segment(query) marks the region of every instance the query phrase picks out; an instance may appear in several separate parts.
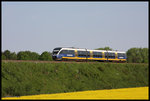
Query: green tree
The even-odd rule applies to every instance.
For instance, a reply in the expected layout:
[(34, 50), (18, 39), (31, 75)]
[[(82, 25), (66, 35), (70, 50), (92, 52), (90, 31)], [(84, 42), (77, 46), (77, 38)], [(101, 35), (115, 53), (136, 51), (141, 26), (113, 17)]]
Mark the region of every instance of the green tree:
[(44, 52), (40, 55), (39, 60), (44, 60), (51, 61), (52, 60), (51, 53), (50, 53), (46, 51)]
[(35, 52), (31, 52), (31, 54), (30, 52), (31, 60), (38, 60), (40, 55), (39, 54)]
[(146, 63), (148, 63), (149, 59), (148, 61), (149, 57), (148, 59), (149, 55), (149, 49), (147, 48), (143, 48), (141, 52), (142, 53), (143, 61), (141, 62)]
[(111, 48), (107, 46), (103, 48), (98, 48), (95, 50), (112, 50), (112, 48)]
[(6, 56), (2, 53), (2, 57), (1, 58), (2, 60), (6, 60)]
[(127, 52), (127, 62), (132, 63), (148, 63), (148, 48), (130, 48)]
[(29, 52), (27, 51), (23, 52), (25, 51), (20, 51), (19, 53), (18, 51), (17, 58), (19, 60), (30, 60)]
[(12, 60), (17, 60), (17, 56), (15, 52), (11, 53), (10, 52), (10, 56), (9, 59)]
[(9, 60), (10, 58), (10, 54), (12, 53), (8, 50), (5, 50), (3, 53), (3, 54), (6, 58), (6, 60)]

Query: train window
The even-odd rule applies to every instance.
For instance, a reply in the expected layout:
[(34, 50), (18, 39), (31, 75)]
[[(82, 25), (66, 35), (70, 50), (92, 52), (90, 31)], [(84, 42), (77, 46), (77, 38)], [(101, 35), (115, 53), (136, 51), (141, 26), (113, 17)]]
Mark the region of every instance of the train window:
[(78, 56), (84, 57), (88, 56), (86, 57), (90, 57), (90, 52), (89, 51), (85, 52), (87, 51), (76, 51), (78, 52)]
[(108, 51), (108, 58), (115, 58), (115, 53), (109, 53)]
[(118, 53), (118, 57), (126, 57), (126, 54), (124, 53)]
[(60, 50), (62, 48), (56, 48), (53, 50)]
[(75, 54), (74, 50), (63, 50), (59, 53), (62, 54), (73, 54), (74, 55)]
[(105, 52), (105, 58), (115, 58), (115, 53)]
[(67, 50), (63, 50), (59, 53), (62, 54), (67, 54)]
[(93, 57), (97, 57), (98, 59), (98, 57), (102, 58), (102, 52), (93, 52)]
[(53, 54), (57, 54), (61, 48), (56, 48), (53, 50)]
[(86, 52), (84, 51), (78, 51), (78, 56), (86, 57)]
[(75, 55), (75, 51), (73, 50), (68, 50), (68, 53), (66, 54), (71, 54)]

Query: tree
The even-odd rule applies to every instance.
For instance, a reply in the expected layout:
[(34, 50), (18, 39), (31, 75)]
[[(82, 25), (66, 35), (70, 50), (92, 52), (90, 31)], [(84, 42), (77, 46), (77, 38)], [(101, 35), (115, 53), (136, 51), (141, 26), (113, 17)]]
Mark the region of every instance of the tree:
[(17, 55), (17, 59), (20, 60), (38, 60), (40, 55), (38, 53), (29, 51), (20, 51)]
[(17, 56), (15, 52), (11, 53), (10, 52), (10, 56), (9, 59), (12, 60), (17, 60)]
[(46, 60), (51, 61), (52, 59), (51, 54), (48, 52), (46, 51), (44, 52), (40, 55), (39, 60)]
[(31, 60), (38, 60), (40, 55), (39, 54), (35, 52), (31, 52), (31, 54), (30, 52)]
[(6, 60), (9, 60), (10, 58), (10, 54), (12, 53), (8, 50), (5, 50), (3, 54), (6, 58)]
[(130, 48), (127, 52), (127, 62), (132, 63), (148, 63), (148, 48)]
[(144, 63), (148, 63), (149, 59), (148, 61), (149, 57), (148, 59), (149, 55), (149, 49), (147, 48), (143, 48), (141, 54), (142, 52), (143, 62)]
[(30, 56), (29, 56), (28, 52), (20, 51), (19, 53), (18, 51), (17, 58), (19, 60), (30, 60)]
[(6, 60), (6, 56), (2, 53), (2, 58), (0, 59), (5, 60)]
[(111, 48), (107, 46), (108, 47), (100, 48), (95, 49), (97, 50), (112, 50), (112, 48)]

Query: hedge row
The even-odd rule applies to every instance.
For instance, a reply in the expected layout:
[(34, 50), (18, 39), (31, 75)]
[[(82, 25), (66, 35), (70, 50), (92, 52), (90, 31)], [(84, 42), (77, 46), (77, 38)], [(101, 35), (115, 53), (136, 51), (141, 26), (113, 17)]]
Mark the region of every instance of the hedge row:
[(9, 50), (5, 50), (7, 51), (2, 52), (2, 59), (5, 60), (43, 60), (52, 61), (51, 53), (46, 51), (44, 51), (40, 56), (38, 53), (29, 51), (21, 51), (16, 54), (15, 52), (10, 52)]

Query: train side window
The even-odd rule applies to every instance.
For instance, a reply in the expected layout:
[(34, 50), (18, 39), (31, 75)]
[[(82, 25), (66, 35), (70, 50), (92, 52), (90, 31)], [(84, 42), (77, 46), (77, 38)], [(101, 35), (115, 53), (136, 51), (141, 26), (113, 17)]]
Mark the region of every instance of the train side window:
[(118, 53), (118, 57), (125, 57), (126, 56), (125, 53)]
[(108, 53), (108, 58), (115, 58), (115, 53)]
[(82, 56), (83, 55), (82, 51), (76, 51), (78, 52), (78, 56)]
[(78, 56), (86, 57), (87, 54), (86, 51), (78, 51)]
[(102, 58), (102, 52), (93, 52), (93, 57), (98, 57)]
[(67, 54), (67, 50), (63, 50), (59, 53), (62, 54)]
[(68, 50), (68, 54), (72, 54), (75, 55), (75, 51), (73, 50)]

